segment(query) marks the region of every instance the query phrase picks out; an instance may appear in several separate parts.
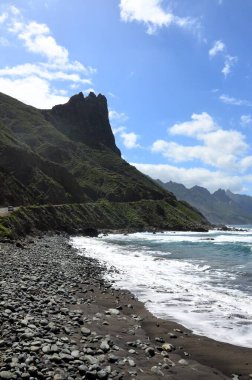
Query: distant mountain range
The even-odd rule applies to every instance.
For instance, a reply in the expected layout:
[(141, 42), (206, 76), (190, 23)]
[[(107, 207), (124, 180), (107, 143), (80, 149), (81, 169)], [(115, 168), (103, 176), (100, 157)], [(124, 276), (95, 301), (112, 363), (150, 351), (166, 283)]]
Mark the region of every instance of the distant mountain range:
[(164, 183), (159, 180), (156, 181), (165, 189), (171, 192), (176, 196), (178, 200), (182, 200), (187, 202), (199, 210), (211, 223), (218, 224), (252, 224), (252, 197), (247, 195), (235, 194), (228, 190), (224, 190), (220, 189), (212, 194), (204, 187), (196, 186), (189, 189), (182, 184), (176, 183), (171, 181)]

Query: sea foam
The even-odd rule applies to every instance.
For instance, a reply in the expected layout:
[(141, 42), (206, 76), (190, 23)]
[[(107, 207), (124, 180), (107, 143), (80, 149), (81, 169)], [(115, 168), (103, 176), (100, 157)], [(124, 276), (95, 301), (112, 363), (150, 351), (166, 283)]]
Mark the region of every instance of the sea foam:
[(176, 233), (170, 232), (153, 234), (149, 233), (139, 233), (127, 235), (112, 235), (95, 238), (73, 237), (71, 241), (74, 247), (78, 248), (80, 254), (97, 259), (103, 265), (107, 267), (106, 279), (113, 282), (113, 286), (129, 290), (138, 297), (155, 316), (176, 321), (198, 334), (207, 336), (216, 340), (241, 346), (252, 347), (252, 288), (250, 268), (252, 268), (251, 248), (252, 244), (252, 232), (221, 232), (211, 231), (207, 234), (191, 233)]

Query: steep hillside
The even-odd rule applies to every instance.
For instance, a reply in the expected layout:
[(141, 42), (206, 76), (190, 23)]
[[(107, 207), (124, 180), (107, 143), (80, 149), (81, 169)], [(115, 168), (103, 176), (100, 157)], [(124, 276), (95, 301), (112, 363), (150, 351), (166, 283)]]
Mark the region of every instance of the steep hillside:
[[(185, 229), (187, 224), (192, 229), (197, 229), (208, 224), (201, 214), (184, 204), (177, 201), (174, 195), (164, 189), (121, 158), (121, 154), (116, 145), (109, 121), (107, 102), (105, 96), (91, 93), (85, 98), (82, 93), (75, 95), (65, 104), (56, 106), (49, 110), (40, 110), (22, 103), (10, 97), (0, 93), (0, 208), (9, 204), (17, 206), (54, 204), (52, 205), (95, 202), (104, 199), (111, 202), (134, 202), (135, 206), (139, 213), (140, 224), (145, 225), (156, 219), (154, 217), (145, 221), (144, 214), (145, 202), (140, 208), (136, 202), (141, 202), (145, 200), (165, 202), (160, 207), (152, 209), (151, 215), (155, 215), (155, 210), (164, 219), (160, 226), (176, 226)], [(165, 205), (171, 208), (169, 213)], [(128, 223), (130, 219), (124, 218)], [(146, 213), (148, 208), (146, 203)]]
[(183, 185), (171, 181), (166, 183), (158, 182), (161, 186), (171, 192), (180, 200), (184, 200), (201, 211), (210, 222), (217, 224), (252, 224), (252, 197), (246, 195), (234, 194), (228, 190), (227, 191), (220, 189), (212, 194), (206, 189), (202, 187), (195, 186), (190, 189), (187, 188)]
[[(27, 193), (23, 198), (25, 204), (34, 203), (69, 203), (106, 198), (113, 201), (132, 201), (144, 199), (162, 199), (170, 195), (122, 159), (119, 150), (115, 144), (115, 140), (109, 123), (106, 97), (99, 95), (91, 94), (85, 98), (82, 93), (72, 97), (67, 104), (56, 106), (51, 110), (38, 110), (0, 93), (0, 170), (10, 174), (21, 184), (25, 186)], [(6, 188), (2, 190), (5, 194), (5, 204), (13, 200), (8, 197), (8, 192)], [(15, 203), (19, 205), (19, 197)]]

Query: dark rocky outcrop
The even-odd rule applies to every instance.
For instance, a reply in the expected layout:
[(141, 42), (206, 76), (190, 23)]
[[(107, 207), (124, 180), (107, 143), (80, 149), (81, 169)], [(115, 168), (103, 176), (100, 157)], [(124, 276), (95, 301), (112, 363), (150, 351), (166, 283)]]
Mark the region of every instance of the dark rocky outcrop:
[(106, 97), (100, 94), (97, 96), (92, 92), (85, 98), (81, 91), (79, 94), (72, 96), (66, 104), (53, 107), (51, 111), (44, 111), (46, 118), (58, 129), (66, 135), (72, 140), (83, 143), (94, 148), (98, 148), (103, 145), (109, 148), (114, 152), (121, 156), (120, 150), (116, 147), (115, 140), (109, 121), (107, 102)]

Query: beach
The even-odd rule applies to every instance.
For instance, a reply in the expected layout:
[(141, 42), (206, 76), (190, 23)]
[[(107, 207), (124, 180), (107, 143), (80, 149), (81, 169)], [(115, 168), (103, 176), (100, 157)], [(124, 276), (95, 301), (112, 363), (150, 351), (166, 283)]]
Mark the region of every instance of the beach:
[(43, 236), (29, 237), (21, 241), (0, 243), (0, 258), (1, 262), (0, 277), (0, 379), (162, 379), (239, 379), (244, 380), (252, 378), (252, 349), (235, 346), (195, 335), (181, 325), (154, 317), (130, 292), (123, 289), (114, 289), (111, 284), (104, 280), (105, 269), (94, 259), (78, 255), (77, 250), (71, 247), (68, 235), (47, 234)]

